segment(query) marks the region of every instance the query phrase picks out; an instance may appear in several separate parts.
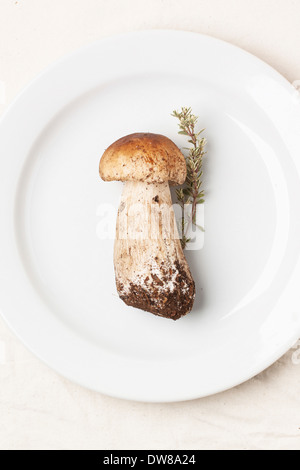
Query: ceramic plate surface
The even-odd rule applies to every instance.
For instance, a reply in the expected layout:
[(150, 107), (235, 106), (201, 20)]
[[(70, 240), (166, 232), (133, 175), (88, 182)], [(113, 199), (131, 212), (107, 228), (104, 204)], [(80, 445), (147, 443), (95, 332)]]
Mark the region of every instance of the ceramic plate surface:
[[(292, 85), (267, 65), (244, 51), (215, 39), (192, 33), (172, 31), (146, 31), (108, 38), (81, 50), (55, 64), (28, 86), (15, 101), (0, 123), (0, 303), (3, 316), (12, 329), (31, 351), (59, 373), (82, 385), (113, 396), (144, 401), (176, 401), (201, 397), (227, 389), (248, 379), (269, 366), (291, 347), (300, 335), (300, 108), (299, 99)], [(187, 257), (196, 283), (197, 295), (193, 312), (175, 323), (124, 305), (116, 295), (113, 267), (113, 232), (122, 183), (103, 183), (98, 176), (99, 159), (105, 148), (120, 137), (133, 132), (152, 132), (168, 135), (180, 148), (186, 145), (185, 137), (177, 135), (177, 121), (169, 114), (182, 106), (191, 106), (208, 138), (208, 153), (205, 165), (206, 202), (203, 209), (205, 229), (202, 248), (187, 250)]]

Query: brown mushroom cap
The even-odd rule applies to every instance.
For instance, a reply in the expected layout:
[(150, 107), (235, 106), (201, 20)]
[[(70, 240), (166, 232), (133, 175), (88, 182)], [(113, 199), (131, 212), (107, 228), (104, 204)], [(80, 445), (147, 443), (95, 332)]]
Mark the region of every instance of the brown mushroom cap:
[(151, 183), (158, 183), (169, 182), (172, 184), (183, 184), (186, 178), (186, 167), (185, 158), (176, 145), (168, 138), (160, 134), (146, 133), (134, 133), (121, 138), (109, 146), (101, 157), (99, 168), (101, 178), (106, 181), (137, 181)]

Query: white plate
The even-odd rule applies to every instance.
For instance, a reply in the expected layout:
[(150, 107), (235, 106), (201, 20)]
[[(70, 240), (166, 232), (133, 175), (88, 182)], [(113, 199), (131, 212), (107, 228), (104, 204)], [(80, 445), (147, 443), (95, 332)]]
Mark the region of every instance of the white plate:
[[(258, 373), (277, 359), (291, 347), (300, 334), (300, 265), (299, 261), (300, 247), (300, 103), (292, 86), (269, 66), (239, 49), (215, 39), (191, 33), (171, 31), (148, 31), (108, 38), (79, 51), (57, 63), (40, 76), (17, 98), (0, 124), (0, 301), (3, 315), (10, 326), (31, 351), (61, 374), (85, 386), (114, 396), (145, 401), (178, 401), (209, 395), (236, 385)], [(197, 298), (192, 312), (177, 323), (125, 306), (116, 294), (113, 269), (113, 240), (100, 240), (102, 203), (114, 204), (116, 214), (122, 183), (103, 183), (98, 176), (98, 160), (106, 147), (119, 137), (133, 132), (148, 131), (167, 135), (181, 147), (187, 143), (177, 132), (177, 122), (169, 114), (184, 105), (190, 106), (199, 117), (209, 142), (205, 171), (206, 204), (204, 249), (186, 252), (197, 286)]]

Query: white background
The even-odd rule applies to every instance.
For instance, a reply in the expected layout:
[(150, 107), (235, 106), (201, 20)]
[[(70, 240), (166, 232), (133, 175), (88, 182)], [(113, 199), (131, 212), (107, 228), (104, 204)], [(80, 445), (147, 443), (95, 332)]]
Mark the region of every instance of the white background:
[[(287, 353), (282, 359), (257, 377), (234, 389), (215, 396), (189, 402), (168, 404), (148, 404), (129, 402), (108, 397), (84, 389), (60, 377), (28, 352), (0, 319), (0, 449), (300, 449), (300, 364), (293, 363), (292, 358), (300, 357), (300, 347)], [(291, 81), (300, 79), (300, 0), (55, 0), (0, 0), (0, 114), (20, 90), (45, 67), (63, 55), (104, 36), (127, 31), (156, 28), (179, 29), (204, 33), (226, 40), (243, 48), (269, 63)]]

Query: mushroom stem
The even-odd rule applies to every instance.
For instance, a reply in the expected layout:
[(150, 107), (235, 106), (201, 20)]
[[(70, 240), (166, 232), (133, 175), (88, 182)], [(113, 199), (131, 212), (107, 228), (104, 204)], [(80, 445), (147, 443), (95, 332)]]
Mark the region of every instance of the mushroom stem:
[(195, 295), (195, 285), (187, 263), (183, 253), (179, 237), (168, 183), (125, 182), (117, 218), (116, 237), (114, 251), (114, 263), (117, 289), (120, 297), (126, 304), (164, 317), (171, 318), (175, 320), (188, 313), (192, 308)]

